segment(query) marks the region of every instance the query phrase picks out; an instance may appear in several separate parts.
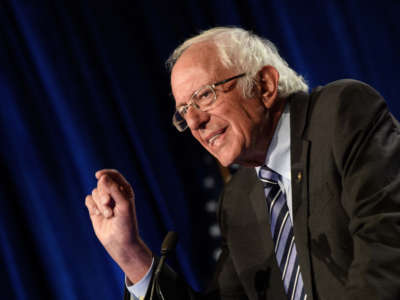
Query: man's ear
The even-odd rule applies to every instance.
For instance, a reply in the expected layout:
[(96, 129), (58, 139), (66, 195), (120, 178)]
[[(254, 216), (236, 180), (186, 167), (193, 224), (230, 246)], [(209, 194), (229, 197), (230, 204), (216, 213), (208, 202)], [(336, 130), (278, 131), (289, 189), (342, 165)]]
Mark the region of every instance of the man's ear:
[(258, 72), (259, 84), (260, 84), (262, 100), (265, 106), (269, 109), (274, 105), (278, 97), (278, 88), (279, 74), (277, 70), (272, 66), (266, 65)]

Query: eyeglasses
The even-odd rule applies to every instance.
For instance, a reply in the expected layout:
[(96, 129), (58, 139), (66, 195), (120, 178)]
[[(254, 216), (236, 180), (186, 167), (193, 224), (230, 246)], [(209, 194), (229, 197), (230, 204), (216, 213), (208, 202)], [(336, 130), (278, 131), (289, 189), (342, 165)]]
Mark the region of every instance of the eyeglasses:
[(246, 73), (243, 73), (229, 78), (210, 85), (206, 85), (200, 88), (193, 93), (189, 101), (186, 105), (181, 106), (177, 108), (173, 116), (172, 121), (173, 125), (177, 128), (178, 131), (182, 132), (188, 128), (188, 126), (185, 117), (190, 107), (192, 106), (202, 111), (205, 111), (211, 107), (215, 102), (217, 98), (215, 87), (221, 85), (238, 78), (242, 77), (246, 75)]

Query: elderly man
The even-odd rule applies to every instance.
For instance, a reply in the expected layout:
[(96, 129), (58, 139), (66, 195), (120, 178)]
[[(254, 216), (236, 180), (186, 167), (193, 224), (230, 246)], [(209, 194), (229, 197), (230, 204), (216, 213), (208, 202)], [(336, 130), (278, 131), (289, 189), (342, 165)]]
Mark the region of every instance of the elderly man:
[[(308, 88), (302, 77), (296, 74), (279, 55), (272, 43), (244, 30), (237, 28), (214, 28), (188, 40), (175, 50), (169, 61), (171, 68), (171, 85), (177, 108), (172, 120), (179, 132), (189, 128), (193, 136), (224, 166), (237, 163), (243, 166), (234, 176), (220, 197), (219, 220), (223, 238), (222, 251), (217, 268), (214, 285), (206, 295), (200, 295), (194, 292), (167, 266), (163, 268), (159, 280), (161, 293), (164, 299), (317, 299), (400, 299), (400, 125), (389, 112), (382, 97), (368, 85), (352, 80), (340, 80), (306, 93)], [(128, 289), (134, 298), (148, 294), (153, 270), (158, 262), (140, 238), (135, 215), (133, 189), (116, 170), (102, 170), (96, 173), (98, 184), (86, 201), (96, 235), (109, 253), (126, 274)]]

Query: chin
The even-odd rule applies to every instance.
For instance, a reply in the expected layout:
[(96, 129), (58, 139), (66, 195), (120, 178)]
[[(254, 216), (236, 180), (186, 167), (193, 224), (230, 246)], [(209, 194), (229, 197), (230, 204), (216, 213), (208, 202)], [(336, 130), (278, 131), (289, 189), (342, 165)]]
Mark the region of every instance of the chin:
[(238, 159), (241, 153), (240, 151), (240, 147), (237, 147), (237, 144), (233, 143), (229, 143), (231, 144), (226, 144), (221, 147), (217, 149), (207, 148), (206, 149), (211, 155), (215, 157), (222, 166), (227, 167), (232, 164), (237, 162)]
[(217, 159), (219, 162), (223, 167), (227, 167), (233, 163), (234, 162), (218, 159)]
[(219, 162), (222, 166), (227, 167), (232, 164), (235, 163), (236, 159), (237, 158), (233, 155), (232, 154), (228, 155), (224, 154), (226, 155), (216, 155), (214, 156)]

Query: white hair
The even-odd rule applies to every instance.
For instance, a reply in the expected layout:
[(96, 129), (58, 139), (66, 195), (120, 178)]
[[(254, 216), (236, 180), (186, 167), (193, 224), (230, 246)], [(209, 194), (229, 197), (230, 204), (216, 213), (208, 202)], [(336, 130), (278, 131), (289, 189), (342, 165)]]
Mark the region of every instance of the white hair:
[(290, 68), (287, 63), (279, 54), (277, 49), (273, 43), (241, 28), (231, 27), (216, 27), (202, 32), (198, 35), (188, 39), (178, 47), (174, 51), (167, 61), (166, 64), (170, 72), (176, 62), (186, 49), (195, 44), (203, 42), (211, 42), (216, 46), (222, 65), (227, 68), (234, 68), (240, 73), (246, 73), (247, 76), (240, 79), (239, 84), (243, 87), (243, 92), (246, 97), (250, 97), (253, 93), (257, 74), (263, 66), (270, 65), (277, 69), (279, 74), (278, 89), (278, 96), (285, 97), (298, 91), (308, 91), (308, 86), (303, 77)]

